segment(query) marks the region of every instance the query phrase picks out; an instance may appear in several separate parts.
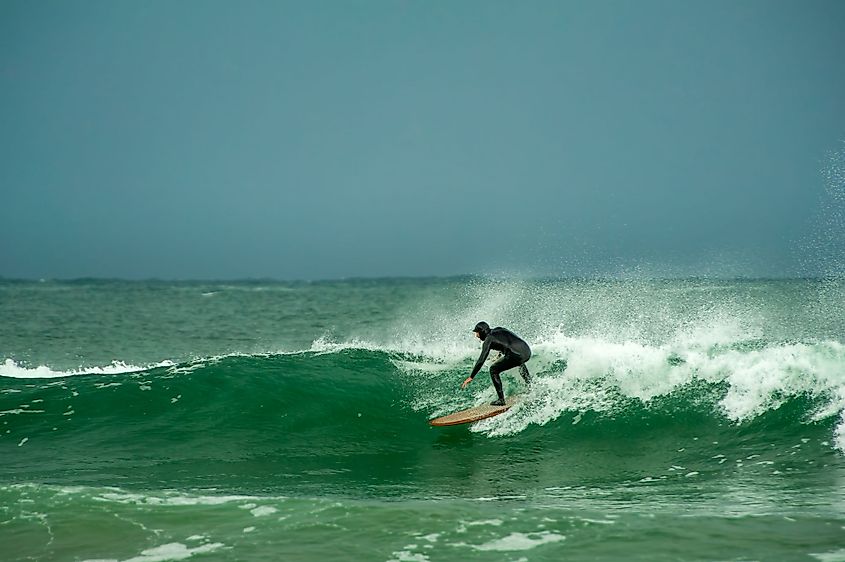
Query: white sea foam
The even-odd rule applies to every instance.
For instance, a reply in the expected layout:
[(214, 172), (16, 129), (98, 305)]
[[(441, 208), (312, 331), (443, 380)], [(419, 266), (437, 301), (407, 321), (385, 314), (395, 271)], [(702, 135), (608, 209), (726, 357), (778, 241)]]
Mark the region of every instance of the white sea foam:
[(175, 364), (171, 361), (163, 361), (153, 364), (142, 366), (133, 365), (117, 360), (108, 365), (66, 370), (56, 370), (43, 365), (32, 368), (20, 366), (13, 360), (7, 358), (0, 368), (0, 376), (25, 379), (56, 378), (80, 375), (111, 375), (137, 372), (159, 367), (169, 367)]
[(269, 506), (261, 506), (250, 510), (251, 514), (256, 517), (260, 517), (273, 514), (277, 512), (276, 508)]
[[(310, 349), (304, 352), (312, 352), (318, 354), (327, 354), (338, 353), (349, 350), (377, 351), (391, 351), (385, 346), (364, 340), (354, 339), (342, 342), (336, 342), (324, 337), (320, 337), (312, 342)], [(299, 351), (294, 353), (303, 353), (303, 351)], [(280, 353), (281, 356), (286, 353)]]
[(845, 452), (845, 409), (840, 416), (840, 422), (836, 428), (834, 438), (834, 442), (837, 448), (841, 451)]
[(392, 553), (392, 557), (386, 562), (429, 562), (429, 558), (425, 555), (421, 553), (415, 553), (408, 550), (402, 550), (400, 551), (396, 551)]
[[(256, 353), (247, 353), (235, 352), (196, 359), (183, 363), (177, 363), (172, 360), (164, 360), (142, 365), (136, 365), (119, 360), (115, 360), (108, 365), (65, 370), (56, 370), (48, 366), (43, 365), (32, 368), (20, 366), (15, 360), (7, 358), (0, 368), (0, 376), (31, 379), (46, 378), (60, 378), (83, 375), (103, 375), (130, 374), (158, 368), (167, 368), (167, 372), (171, 374), (186, 374), (206, 366), (211, 365), (232, 357), (266, 357), (290, 355), (298, 355), (309, 353), (310, 349), (299, 351)], [(338, 349), (355, 348), (353, 344), (344, 346), (338, 345)], [(115, 386), (121, 384), (113, 382), (107, 385)]]
[(219, 505), (235, 502), (256, 499), (250, 496), (232, 495), (188, 495), (164, 492), (160, 495), (129, 493), (118, 490), (99, 493), (92, 498), (96, 500), (123, 504), (136, 505), (176, 506)]
[(514, 532), (507, 536), (479, 545), (473, 546), (474, 549), (482, 551), (508, 551), (529, 550), (541, 545), (560, 541), (565, 539), (566, 536), (546, 531), (535, 533), (524, 533)]
[[(739, 337), (726, 331), (713, 331), (709, 337), (692, 337), (684, 333), (666, 343), (655, 345), (634, 341), (612, 341), (591, 337), (571, 337), (559, 332), (533, 345), (534, 355), (529, 365), (537, 376), (533, 387), (521, 404), (508, 413), (475, 424), (472, 430), (497, 435), (517, 433), (530, 424), (545, 425), (567, 412), (609, 412), (619, 405), (620, 398), (638, 400), (644, 403), (669, 394), (697, 381), (722, 384), (727, 389), (717, 404), (721, 414), (735, 422), (742, 422), (777, 408), (791, 398), (804, 395), (817, 398), (822, 404), (807, 419), (816, 420), (842, 414), (845, 404), (845, 345), (835, 341), (768, 344), (743, 348)], [(845, 452), (845, 417), (837, 429), (836, 445)]]
[(841, 548), (833, 551), (821, 553), (810, 553), (810, 557), (811, 556), (823, 562), (840, 562), (845, 561), (845, 548)]
[[(194, 548), (190, 548), (182, 543), (170, 543), (142, 551), (140, 555), (127, 559), (121, 562), (162, 562), (187, 559), (195, 555), (214, 551), (224, 546), (222, 543), (211, 543), (202, 545)], [(120, 562), (116, 559), (107, 560), (99, 559), (97, 560), (88, 560), (84, 562)]]
[(8, 410), (0, 411), (0, 417), (7, 415), (25, 414), (44, 413), (44, 410), (36, 410), (20, 408)]

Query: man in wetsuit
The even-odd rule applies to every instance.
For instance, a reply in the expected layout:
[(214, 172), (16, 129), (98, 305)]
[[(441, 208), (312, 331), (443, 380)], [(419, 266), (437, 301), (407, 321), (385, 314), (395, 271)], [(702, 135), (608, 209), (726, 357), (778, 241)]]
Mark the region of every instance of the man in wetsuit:
[(521, 375), (526, 384), (530, 385), (531, 377), (525, 364), (531, 356), (531, 352), (527, 343), (509, 330), (499, 327), (491, 329), (487, 323), (482, 321), (477, 324), (473, 330), (476, 336), (483, 342), (481, 354), (474, 367), (470, 376), (462, 383), (461, 388), (465, 388), (479, 371), (487, 358), (490, 351), (495, 350), (503, 354), (490, 366), (490, 376), (499, 398), (490, 404), (496, 406), (506, 405), (500, 375), (504, 371), (519, 366)]

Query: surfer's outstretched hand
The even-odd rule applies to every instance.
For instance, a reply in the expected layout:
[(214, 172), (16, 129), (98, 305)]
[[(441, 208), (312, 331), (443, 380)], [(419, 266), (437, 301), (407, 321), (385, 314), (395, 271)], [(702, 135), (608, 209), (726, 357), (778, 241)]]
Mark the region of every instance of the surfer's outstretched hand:
[(461, 385), (461, 388), (464, 389), (471, 383), (473, 379), (472, 377), (467, 377), (469, 378), (465, 379)]

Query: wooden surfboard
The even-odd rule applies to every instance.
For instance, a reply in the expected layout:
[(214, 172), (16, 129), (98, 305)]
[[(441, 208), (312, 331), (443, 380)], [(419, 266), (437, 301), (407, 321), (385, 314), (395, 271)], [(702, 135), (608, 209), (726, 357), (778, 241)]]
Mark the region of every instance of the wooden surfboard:
[(430, 425), (435, 426), (449, 426), (470, 423), (491, 417), (502, 413), (506, 411), (518, 401), (518, 396), (511, 396), (506, 399), (506, 404), (502, 406), (483, 405), (474, 407), (430, 420)]

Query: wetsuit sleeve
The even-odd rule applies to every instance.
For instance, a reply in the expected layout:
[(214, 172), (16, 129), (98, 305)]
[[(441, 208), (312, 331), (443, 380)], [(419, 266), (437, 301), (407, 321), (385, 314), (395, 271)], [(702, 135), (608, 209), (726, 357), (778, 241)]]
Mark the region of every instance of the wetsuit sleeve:
[(483, 365), (489, 354), (490, 350), (491, 342), (491, 338), (488, 336), (484, 342), (482, 348), (481, 354), (474, 367), (469, 378), (473, 378), (479, 371)]

